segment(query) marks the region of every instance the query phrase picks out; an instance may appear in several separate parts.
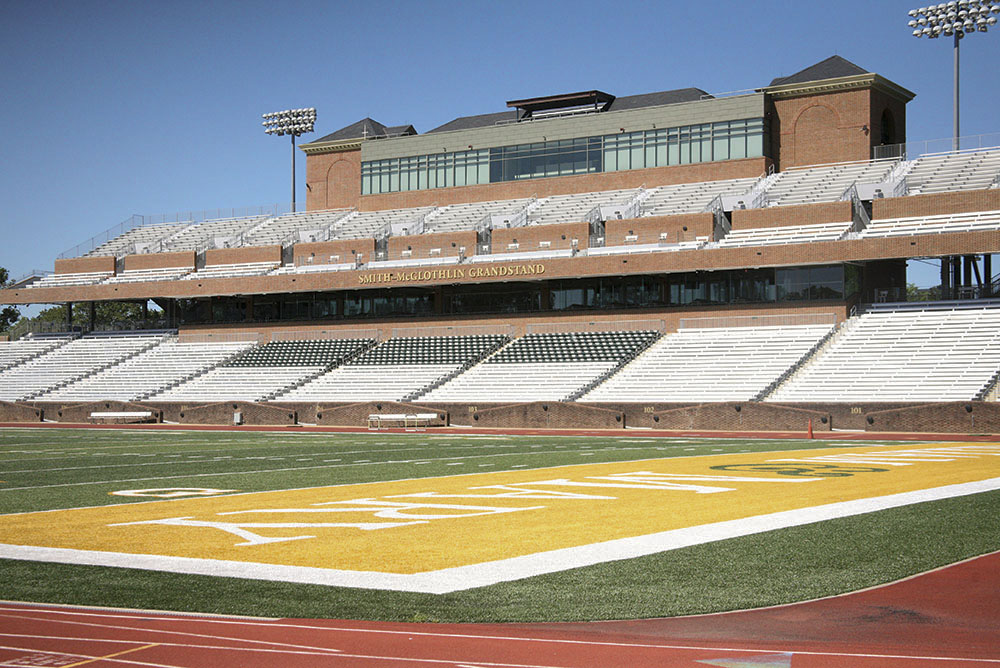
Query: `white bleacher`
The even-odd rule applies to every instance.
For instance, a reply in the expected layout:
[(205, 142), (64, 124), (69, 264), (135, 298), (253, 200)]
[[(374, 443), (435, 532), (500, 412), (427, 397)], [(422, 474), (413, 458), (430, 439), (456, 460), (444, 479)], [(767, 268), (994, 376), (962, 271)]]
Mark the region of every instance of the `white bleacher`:
[(648, 196), (641, 204), (641, 216), (649, 216), (675, 215), (702, 212), (717, 196), (735, 196), (747, 194), (757, 181), (757, 178), (740, 178), (727, 180), (670, 185), (653, 188)]
[(639, 194), (639, 189), (627, 189), (551, 196), (538, 200), (536, 205), (528, 215), (528, 223), (532, 225), (538, 225), (577, 222), (585, 221), (588, 213), (597, 207), (603, 205), (611, 205), (626, 204)]
[(337, 368), (281, 396), (279, 401), (333, 401), (400, 400), (458, 369), (461, 364), (413, 364), (375, 365), (349, 364)]
[(778, 173), (777, 178), (765, 192), (769, 206), (802, 204), (838, 201), (846, 190), (854, 183), (882, 183), (898, 161), (891, 159), (836, 164), (803, 168), (791, 168)]
[(673, 243), (664, 242), (643, 244), (629, 244), (614, 246), (594, 247), (586, 249), (586, 255), (592, 256), (631, 254), (639, 254), (657, 252), (674, 252), (684, 250), (694, 250), (704, 247), (707, 242), (707, 238), (699, 238), (695, 240)]
[(119, 400), (127, 401), (143, 398), (153, 392), (192, 375), (217, 365), (233, 355), (254, 345), (250, 342), (181, 343), (174, 336), (168, 341), (100, 372), (37, 397), (38, 401), (80, 401)]
[(664, 337), (606, 381), (579, 399), (583, 402), (689, 402), (744, 401), (753, 399), (796, 363), (832, 330), (832, 325), (793, 326), (684, 329)]
[(71, 340), (70, 335), (64, 336), (45, 336), (36, 338), (29, 336), (13, 341), (0, 341), (0, 370), (22, 363), (27, 360), (51, 350), (66, 343)]
[(167, 335), (162, 332), (120, 334), (93, 334), (76, 339), (41, 356), (18, 365), (0, 373), (0, 400), (15, 400), (31, 398), (45, 391), (83, 376), (91, 374), (164, 341)]
[(424, 232), (444, 232), (476, 229), (477, 225), (488, 216), (496, 216), (502, 218), (508, 216), (513, 217), (523, 211), (533, 199), (527, 198), (517, 199), (448, 205), (437, 209), (429, 215), (426, 221), (427, 228)]
[(708, 245), (717, 248), (728, 248), (754, 246), (763, 246), (838, 240), (844, 238), (853, 225), (852, 221), (793, 226), (769, 227), (730, 231), (723, 239)]
[(356, 264), (352, 262), (348, 263), (322, 264), (323, 263), (313, 264), (308, 263), (297, 265), (288, 264), (273, 270), (272, 275), (300, 274), (306, 273), (329, 272), (352, 270), (356, 268)]
[(167, 251), (200, 250), (206, 246), (227, 247), (242, 245), (242, 237), (245, 232), (263, 221), (264, 216), (251, 216), (210, 220), (189, 226), (163, 240), (163, 249)]
[[(279, 244), (292, 237), (292, 241), (297, 242), (317, 241), (322, 239), (310, 237), (309, 233), (328, 229), (340, 220), (350, 214), (352, 210), (342, 209), (290, 213), (270, 218), (259, 224), (247, 232), (245, 236), (246, 245), (258, 246)], [(294, 233), (300, 233), (293, 237)]]
[(915, 160), (913, 165), (906, 174), (907, 194), (911, 195), (987, 188), (994, 184), (1000, 174), (1000, 147), (982, 150), (954, 152), (921, 156)]
[(901, 236), (976, 231), (993, 231), (1000, 230), (1000, 211), (983, 211), (977, 212), (874, 220), (859, 234), (859, 238)]
[(192, 273), (183, 276), (183, 280), (198, 280), (210, 278), (225, 278), (257, 276), (266, 274), (280, 267), (280, 262), (273, 261), (269, 262), (258, 262), (223, 264), (206, 266)]
[(369, 261), (365, 265), (366, 269), (405, 268), (420, 266), (436, 266), (458, 264), (462, 258), (457, 256), (432, 257), (392, 260)]
[(355, 212), (347, 216), (334, 227), (334, 239), (346, 239), (369, 238), (374, 237), (385, 225), (392, 225), (394, 229), (394, 234), (414, 233), (408, 228), (417, 226), (420, 221), (436, 207), (422, 207), (364, 212)]
[(130, 270), (126, 270), (108, 278), (104, 283), (111, 284), (118, 284), (142, 282), (148, 282), (176, 280), (193, 271), (193, 268), (187, 267), (166, 267), (162, 268), (157, 268)]
[(167, 223), (136, 227), (102, 244), (85, 255), (90, 256), (101, 256), (108, 255), (121, 256), (127, 254), (142, 253), (146, 247), (193, 224), (189, 222)]
[(114, 275), (113, 272), (76, 272), (72, 273), (48, 274), (33, 282), (27, 287), (36, 288), (61, 287), (83, 285), (95, 285), (101, 283), (110, 277)]
[(776, 402), (807, 402), (958, 401), (973, 399), (1000, 369), (1000, 303), (984, 304), (966, 303), (930, 303), (919, 307), (890, 306), (875, 308), (850, 321), (849, 326), (833, 340), (829, 346), (779, 387), (765, 400)]
[(420, 401), (433, 402), (504, 402), (559, 401), (564, 399), (614, 367), (616, 361), (595, 361), (591, 362), (538, 362), (491, 364), (487, 363), (477, 365), (439, 387), (420, 397)]
[(225, 366), (217, 367), (204, 374), (175, 387), (160, 392), (149, 397), (149, 401), (172, 401), (215, 402), (231, 400), (252, 401), (259, 401), (276, 392), (322, 370), (323, 366), (288, 366), (246, 367)]
[(475, 255), (466, 258), (466, 262), (471, 263), (488, 263), (497, 262), (520, 261), (543, 259), (564, 258), (573, 256), (573, 249), (558, 249), (556, 250), (538, 250), (519, 252), (509, 252)]

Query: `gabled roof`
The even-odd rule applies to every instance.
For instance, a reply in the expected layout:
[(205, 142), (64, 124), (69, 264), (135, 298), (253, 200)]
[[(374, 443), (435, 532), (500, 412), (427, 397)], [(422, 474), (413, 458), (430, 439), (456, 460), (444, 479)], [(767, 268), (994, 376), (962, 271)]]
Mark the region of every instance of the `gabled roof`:
[(388, 129), (386, 126), (370, 118), (365, 118), (325, 136), (310, 143), (332, 142), (337, 141), (355, 139), (360, 139), (371, 136), (385, 136)]
[(835, 55), (791, 75), (773, 79), (768, 86), (773, 86), (802, 83), (871, 73), (869, 71), (837, 55)]

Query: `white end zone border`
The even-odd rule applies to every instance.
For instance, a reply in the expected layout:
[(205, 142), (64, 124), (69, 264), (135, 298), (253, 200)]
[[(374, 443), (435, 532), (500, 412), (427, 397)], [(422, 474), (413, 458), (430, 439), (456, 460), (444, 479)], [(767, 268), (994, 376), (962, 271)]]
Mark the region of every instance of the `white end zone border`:
[(262, 564), (218, 560), (0, 544), (0, 558), (84, 565), (122, 567), (190, 574), (420, 593), (443, 594), (613, 561), (633, 558), (716, 541), (920, 503), (993, 491), (1000, 489), (1000, 477), (984, 480), (786, 511), (562, 549), (488, 562), (414, 574), (401, 574)]

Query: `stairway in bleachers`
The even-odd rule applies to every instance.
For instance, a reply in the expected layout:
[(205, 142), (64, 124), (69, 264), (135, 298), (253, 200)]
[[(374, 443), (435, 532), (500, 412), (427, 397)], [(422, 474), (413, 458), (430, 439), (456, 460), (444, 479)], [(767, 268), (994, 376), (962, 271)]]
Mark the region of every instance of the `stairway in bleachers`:
[(486, 360), (421, 397), (422, 402), (492, 402), (563, 401), (630, 358), (660, 335), (656, 331), (628, 332), (531, 333), (517, 339)]
[(153, 401), (202, 401), (206, 402), (229, 400), (262, 401), (273, 397), (308, 380), (332, 367), (338, 365), (372, 344), (371, 339), (332, 339), (324, 340), (275, 341), (252, 349), (220, 366), (149, 397)]
[(493, 351), (506, 342), (507, 337), (500, 335), (471, 335), (466, 336), (418, 337), (403, 337), (386, 340), (353, 360), (277, 397), (277, 401), (328, 401), (403, 400), (418, 396), (427, 388)]

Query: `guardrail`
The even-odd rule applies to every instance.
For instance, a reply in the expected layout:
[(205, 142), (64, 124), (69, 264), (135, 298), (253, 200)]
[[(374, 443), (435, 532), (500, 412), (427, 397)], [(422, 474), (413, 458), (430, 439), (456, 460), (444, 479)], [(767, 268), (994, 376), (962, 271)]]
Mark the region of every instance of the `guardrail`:
[(617, 320), (578, 322), (552, 322), (527, 324), (526, 333), (563, 333), (584, 332), (651, 331), (666, 332), (666, 326), (665, 321), (661, 319), (648, 319), (644, 320)]
[(730, 316), (687, 318), (680, 319), (679, 329), (706, 329), (721, 328), (754, 327), (790, 326), (805, 325), (834, 325), (837, 321), (836, 313), (828, 312), (829, 313), (789, 314), (749, 316)]

